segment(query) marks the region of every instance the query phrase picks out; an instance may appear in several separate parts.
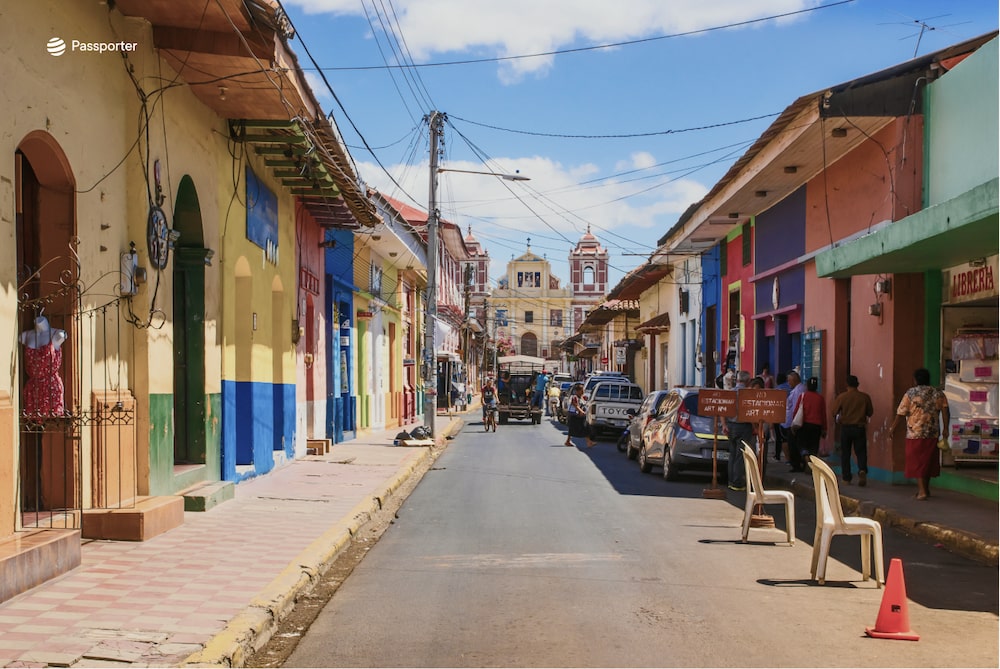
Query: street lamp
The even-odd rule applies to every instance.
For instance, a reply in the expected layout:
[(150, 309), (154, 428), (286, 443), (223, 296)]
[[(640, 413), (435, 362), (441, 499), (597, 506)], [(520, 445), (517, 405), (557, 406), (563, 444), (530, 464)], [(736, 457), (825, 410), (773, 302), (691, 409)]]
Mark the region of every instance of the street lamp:
[(446, 171), (494, 176), (509, 181), (526, 181), (530, 178), (515, 174), (507, 174), (492, 172), (442, 168), (438, 166), (438, 145), (446, 115), (438, 111), (432, 111), (428, 117), (430, 136), (430, 174), (427, 228), (427, 257), (428, 273), (424, 343), (425, 392), (424, 399), (424, 424), (431, 438), (435, 437), (435, 423), (437, 399), (437, 367), (436, 352), (434, 343), (437, 317), (438, 252), (438, 234), (439, 212), (437, 206), (437, 182), (439, 173)]
[(517, 173), (513, 174), (509, 174), (485, 171), (477, 171), (452, 168), (442, 168), (440, 167), (436, 169), (438, 173), (445, 172), (451, 172), (495, 176), (507, 181), (526, 181), (530, 180), (530, 177), (523, 176)]

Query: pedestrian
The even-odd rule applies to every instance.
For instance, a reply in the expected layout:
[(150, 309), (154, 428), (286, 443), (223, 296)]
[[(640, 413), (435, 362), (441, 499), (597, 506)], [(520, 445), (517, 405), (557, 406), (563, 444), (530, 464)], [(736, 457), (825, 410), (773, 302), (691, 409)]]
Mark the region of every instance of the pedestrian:
[[(779, 462), (782, 457), (782, 446), (786, 441), (784, 430), (781, 423), (773, 423), (774, 445), (774, 459)], [(776, 389), (783, 390), (787, 393), (790, 389), (787, 379), (787, 375), (780, 371), (776, 376)]]
[(917, 479), (918, 487), (917, 500), (926, 500), (930, 495), (929, 487), (931, 478), (940, 475), (940, 463), (937, 444), (942, 431), (948, 429), (950, 414), (947, 398), (941, 391), (930, 385), (930, 373), (925, 367), (915, 370), (913, 377), (914, 386), (907, 390), (898, 406), (895, 417), (890, 428), (890, 439), (901, 419), (905, 416), (906, 432), (904, 476)]
[(596, 443), (586, 422), (586, 408), (583, 400), (584, 386), (579, 382), (572, 387), (570, 401), (567, 410), (567, 423), (568, 431), (564, 446), (573, 447), (572, 437), (585, 437), (587, 448), (592, 448)]
[(763, 380), (765, 389), (771, 389), (775, 388), (775, 378), (771, 375), (769, 366), (770, 365), (766, 364), (761, 367), (759, 377)]
[(851, 455), (853, 450), (857, 461), (858, 477), (858, 485), (864, 487), (867, 482), (867, 426), (869, 418), (873, 415), (873, 407), (870, 395), (859, 390), (859, 381), (856, 375), (847, 375), (847, 391), (836, 396), (831, 409), (834, 421), (840, 425), (841, 473), (844, 482), (849, 484), (852, 480)]
[(547, 386), (550, 379), (546, 369), (543, 368), (541, 372), (534, 378), (534, 392), (531, 398), (531, 406), (540, 409), (544, 409)]
[(818, 377), (810, 377), (806, 384), (806, 390), (799, 398), (796, 412), (801, 405), (802, 411), (802, 425), (796, 429), (796, 444), (803, 461), (808, 462), (808, 456), (816, 456), (819, 452), (821, 440), (826, 437), (828, 421), (825, 400), (818, 392)]
[[(729, 444), (728, 477), (728, 487), (735, 491), (746, 490), (746, 475), (742, 453), (743, 442), (747, 443), (751, 448), (755, 447), (755, 441), (754, 424), (746, 422), (740, 422), (733, 418), (727, 418), (726, 429)], [(735, 391), (750, 387), (751, 377), (749, 371), (743, 370), (736, 375)]]
[(797, 435), (791, 427), (800, 396), (805, 392), (805, 385), (801, 383), (798, 371), (792, 370), (787, 373), (786, 377), (789, 388), (789, 392), (786, 398), (786, 420), (781, 425), (783, 436), (787, 446), (788, 457), (792, 472), (804, 472), (803, 463), (797, 443)]

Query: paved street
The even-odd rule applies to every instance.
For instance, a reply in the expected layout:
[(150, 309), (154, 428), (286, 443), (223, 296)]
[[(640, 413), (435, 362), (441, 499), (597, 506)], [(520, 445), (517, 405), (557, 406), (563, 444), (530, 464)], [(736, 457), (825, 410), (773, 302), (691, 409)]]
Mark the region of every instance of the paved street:
[(778, 529), (752, 531), (750, 544), (738, 543), (743, 495), (730, 492), (727, 501), (705, 500), (700, 493), (709, 479), (693, 474), (675, 483), (641, 473), (607, 441), (592, 450), (562, 447), (563, 435), (547, 420), (541, 426), (513, 423), (487, 435), (473, 419), (453, 442), (400, 510), (396, 521), (336, 594), (287, 661), (287, 666), (997, 666), (997, 570), (889, 530), (885, 534), (886, 565), (893, 556), (903, 560), (911, 627), (923, 637), (918, 643), (867, 639), (863, 629), (874, 624), (885, 592), (860, 578), (859, 539), (836, 537), (825, 587), (808, 581), (814, 518), (811, 502), (799, 498), (796, 545), (784, 544), (782, 510), (774, 508)]

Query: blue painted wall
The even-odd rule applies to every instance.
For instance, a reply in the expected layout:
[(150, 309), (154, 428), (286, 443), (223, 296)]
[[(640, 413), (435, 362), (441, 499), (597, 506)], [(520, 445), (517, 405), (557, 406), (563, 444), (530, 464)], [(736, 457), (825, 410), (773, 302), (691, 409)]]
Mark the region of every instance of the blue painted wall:
[(294, 411), (284, 411), (285, 407), (295, 407), (295, 385), (254, 382), (238, 382), (223, 380), (222, 386), (223, 436), (222, 459), (222, 480), (237, 481), (264, 474), (272, 470), (275, 464), (274, 450), (283, 450), (289, 459), (294, 456), (295, 418)]
[[(325, 239), (336, 242), (335, 247), (326, 251), (326, 286), (325, 303), (327, 331), (327, 417), (326, 436), (338, 443), (356, 436), (355, 410), (356, 406), (355, 389), (352, 385), (352, 346), (354, 342), (351, 331), (354, 321), (354, 237), (352, 232), (344, 230), (327, 230)], [(335, 310), (340, 318), (333, 318)]]
[[(701, 255), (702, 290), (702, 307), (700, 327), (703, 334), (700, 352), (704, 360), (708, 361), (707, 354), (709, 340), (718, 343), (721, 339), (721, 315), (718, 306), (721, 300), (720, 261), (720, 247), (716, 246)], [(713, 306), (717, 307), (714, 332), (706, 332), (705, 314), (708, 309)], [(712, 380), (704, 378), (705, 385), (711, 385)]]

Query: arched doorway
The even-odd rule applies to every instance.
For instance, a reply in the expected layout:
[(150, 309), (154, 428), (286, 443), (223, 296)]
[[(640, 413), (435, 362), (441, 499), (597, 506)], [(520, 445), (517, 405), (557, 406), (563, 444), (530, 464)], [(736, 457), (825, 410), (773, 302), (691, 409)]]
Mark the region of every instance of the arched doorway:
[(538, 341), (536, 335), (529, 332), (521, 336), (520, 352), (521, 354), (527, 356), (537, 357), (538, 353)]
[[(81, 414), (80, 376), (77, 371), (80, 359), (79, 300), (80, 265), (76, 250), (77, 243), (75, 181), (66, 156), (54, 138), (44, 131), (33, 131), (22, 140), (14, 154), (18, 317), (19, 332), (26, 334), (42, 323), (52, 332), (59, 329), (67, 333), (65, 343), (53, 349), (54, 373), (37, 376), (26, 364), (25, 348), (36, 348), (23, 341), (19, 378), (20, 406), (20, 508), (26, 525), (53, 524), (52, 511), (81, 509), (82, 473), (79, 449), (81, 433), (80, 422), (71, 418)], [(42, 384), (51, 389), (63, 385), (57, 405), (39, 407), (24, 394), (30, 375), (32, 384)], [(63, 521), (72, 522), (73, 514), (67, 513)], [(47, 511), (48, 521), (40, 518)]]
[(206, 458), (205, 330), (205, 267), (211, 254), (204, 248), (202, 220), (197, 192), (191, 178), (186, 175), (180, 181), (174, 211), (173, 228), (180, 233), (173, 259), (173, 315), (174, 465), (205, 464)]

